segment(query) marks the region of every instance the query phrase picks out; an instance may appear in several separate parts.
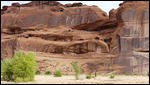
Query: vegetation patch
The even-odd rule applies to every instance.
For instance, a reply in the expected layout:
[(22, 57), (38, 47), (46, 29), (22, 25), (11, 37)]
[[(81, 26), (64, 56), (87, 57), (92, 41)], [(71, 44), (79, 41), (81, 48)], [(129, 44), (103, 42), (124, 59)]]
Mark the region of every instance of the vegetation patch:
[(110, 74), (110, 77), (108, 78), (113, 79), (115, 78), (115, 73)]
[(71, 64), (75, 72), (75, 79), (78, 80), (79, 78), (80, 72), (81, 74), (81, 69), (78, 65), (78, 64), (77, 60), (76, 62), (71, 62)]
[(45, 74), (46, 75), (51, 75), (51, 72), (50, 71), (46, 71)]
[(93, 75), (88, 75), (87, 74), (86, 79), (91, 79), (96, 77)]
[(23, 82), (33, 81), (34, 79), (35, 74), (36, 70), (36, 63), (35, 54), (33, 52), (29, 52), (28, 54), (23, 53), (25, 52), (19, 51), (12, 57), (13, 58), (3, 60), (1, 63), (1, 70), (2, 80), (7, 81)]
[(42, 74), (41, 73), (38, 69), (35, 74), (38, 75)]
[(61, 70), (57, 70), (54, 72), (54, 76), (57, 77), (62, 77), (62, 73)]

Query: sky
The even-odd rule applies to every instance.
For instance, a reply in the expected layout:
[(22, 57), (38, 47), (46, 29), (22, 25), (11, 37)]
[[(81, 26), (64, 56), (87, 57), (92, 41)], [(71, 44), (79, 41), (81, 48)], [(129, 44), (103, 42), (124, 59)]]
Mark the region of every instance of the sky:
[[(96, 5), (108, 14), (111, 9), (114, 8), (115, 9), (119, 7), (119, 4), (123, 2), (124, 1), (58, 1), (63, 4), (69, 3), (80, 2), (87, 5), (91, 6), (92, 5)], [(31, 2), (29, 1), (1, 1), (1, 9), (2, 7), (2, 6), (6, 5), (10, 6), (11, 4), (15, 2), (19, 2), (21, 4)]]

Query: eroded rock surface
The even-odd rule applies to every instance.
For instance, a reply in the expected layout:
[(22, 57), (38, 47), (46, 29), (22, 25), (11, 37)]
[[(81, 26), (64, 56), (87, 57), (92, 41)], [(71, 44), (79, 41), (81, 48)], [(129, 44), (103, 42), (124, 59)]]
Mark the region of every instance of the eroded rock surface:
[[(117, 19), (123, 23), (123, 24), (122, 28), (118, 34), (119, 34), (120, 38), (121, 50), (119, 58), (119, 61), (118, 61), (121, 65), (126, 66), (125, 71), (126, 72), (138, 74), (145, 74), (148, 72), (149, 72), (149, 52), (149, 5), (148, 7), (149, 2), (140, 2), (136, 1), (138, 2), (127, 2), (122, 5), (118, 10)], [(126, 8), (129, 7), (130, 5), (130, 8)]]

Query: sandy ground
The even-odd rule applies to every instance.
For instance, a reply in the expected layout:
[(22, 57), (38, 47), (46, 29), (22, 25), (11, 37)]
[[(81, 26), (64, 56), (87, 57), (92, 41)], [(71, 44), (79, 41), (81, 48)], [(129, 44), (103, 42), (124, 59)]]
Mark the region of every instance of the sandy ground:
[[(135, 76), (129, 76), (121, 75), (117, 76), (113, 79), (110, 79), (109, 76), (97, 76), (96, 78), (88, 79), (85, 78), (85, 75), (80, 76), (80, 79), (79, 80), (75, 80), (75, 77), (73, 76), (69, 76), (55, 77), (47, 75), (36, 75), (35, 77), (35, 81), (31, 82), (21, 83), (18, 84), (149, 84), (149, 77), (147, 76), (139, 76), (133, 75)], [(14, 84), (14, 82), (11, 82), (1, 81), (1, 84)]]

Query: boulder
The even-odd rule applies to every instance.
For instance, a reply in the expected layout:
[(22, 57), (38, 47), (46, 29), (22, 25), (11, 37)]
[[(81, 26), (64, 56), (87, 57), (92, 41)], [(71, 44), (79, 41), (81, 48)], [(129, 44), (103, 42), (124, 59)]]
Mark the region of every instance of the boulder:
[(5, 12), (8, 8), (8, 6), (3, 6), (1, 10), (1, 14), (4, 14)]
[(67, 4), (63, 5), (66, 7), (78, 7), (83, 6), (83, 4), (79, 2), (79, 3)]
[(114, 9), (111, 9), (109, 12), (109, 19), (116, 19), (116, 12), (118, 12)]
[(20, 7), (21, 6), (18, 2), (16, 3), (12, 3), (12, 6), (15, 7)]

